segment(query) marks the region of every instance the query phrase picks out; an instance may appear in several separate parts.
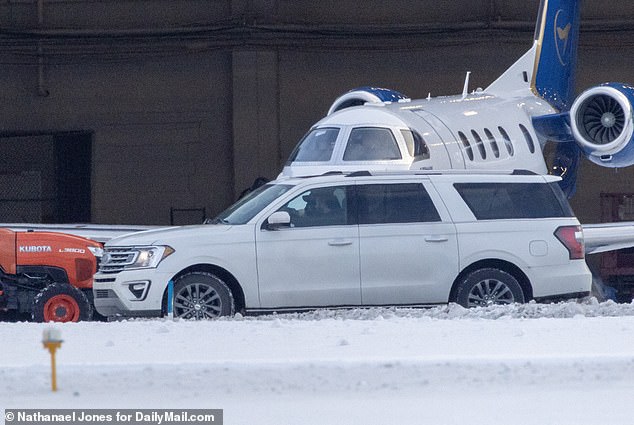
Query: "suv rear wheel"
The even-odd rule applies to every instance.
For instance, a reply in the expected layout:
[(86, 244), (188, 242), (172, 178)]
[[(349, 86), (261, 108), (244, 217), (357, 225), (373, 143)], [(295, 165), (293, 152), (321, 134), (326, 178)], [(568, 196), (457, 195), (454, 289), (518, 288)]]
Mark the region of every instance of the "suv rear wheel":
[(455, 301), (459, 304), (467, 308), (476, 307), (484, 307), (492, 305), (501, 304), (524, 303), (525, 297), (522, 289), (516, 278), (512, 275), (502, 270), (493, 268), (482, 268), (474, 271), (468, 274), (458, 285), (456, 292)]
[(175, 281), (174, 288), (174, 297), (173, 306), (174, 316), (186, 319), (211, 319), (223, 316), (233, 315), (234, 311), (234, 300), (231, 292), (227, 285), (219, 278), (211, 273), (201, 272), (194, 272), (182, 276)]

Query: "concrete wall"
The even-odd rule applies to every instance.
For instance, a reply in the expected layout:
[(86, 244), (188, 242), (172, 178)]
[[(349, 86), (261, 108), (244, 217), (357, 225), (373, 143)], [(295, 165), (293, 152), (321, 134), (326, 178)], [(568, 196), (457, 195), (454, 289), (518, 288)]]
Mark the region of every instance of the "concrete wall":
[[(168, 224), (170, 208), (205, 208), (210, 216), (225, 208), (257, 176), (275, 177), (295, 144), (314, 122), (321, 118), (335, 98), (351, 88), (368, 84), (393, 88), (415, 98), (461, 92), (465, 71), (471, 71), (471, 87), (485, 87), (530, 47), (538, 1), (456, 1), (444, 3), (406, 0), (357, 2), (348, 0), (315, 2), (304, 0), (223, 1), (189, 0), (0, 0), (0, 136), (44, 137), (53, 133), (75, 131), (92, 133), (92, 222), (100, 223)], [(634, 82), (634, 25), (634, 3), (623, 0), (593, 2), (584, 0), (578, 90), (606, 80)], [(598, 196), (601, 191), (633, 191), (634, 170), (607, 170), (586, 164), (581, 169), (578, 194), (572, 203), (584, 222), (599, 220)], [(26, 142), (22, 148), (23, 156), (33, 155)]]

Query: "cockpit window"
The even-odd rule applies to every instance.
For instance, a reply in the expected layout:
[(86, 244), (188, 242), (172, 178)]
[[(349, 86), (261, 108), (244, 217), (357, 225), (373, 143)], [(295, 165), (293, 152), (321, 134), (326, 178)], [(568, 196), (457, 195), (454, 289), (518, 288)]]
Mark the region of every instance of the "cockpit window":
[(427, 145), (422, 136), (418, 133), (414, 131), (410, 130), (401, 130), (401, 132), (405, 141), (409, 154), (417, 160), (422, 160), (430, 158), (430, 154)]
[(339, 131), (339, 128), (315, 128), (310, 131), (299, 143), (291, 155), (288, 162), (326, 162), (330, 160), (332, 156)]
[(343, 158), (344, 161), (365, 161), (388, 160), (397, 160), (402, 158), (397, 143), (391, 130), (384, 128), (362, 127), (352, 129)]

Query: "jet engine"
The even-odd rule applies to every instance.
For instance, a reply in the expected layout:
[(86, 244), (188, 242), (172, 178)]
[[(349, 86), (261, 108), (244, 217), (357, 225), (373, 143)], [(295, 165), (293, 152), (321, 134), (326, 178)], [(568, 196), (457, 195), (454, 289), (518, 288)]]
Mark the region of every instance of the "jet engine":
[(349, 107), (360, 106), (366, 103), (395, 102), (402, 101), (410, 98), (396, 91), (388, 89), (371, 87), (361, 87), (352, 90), (337, 98), (328, 111), (327, 116), (335, 112)]
[(589, 160), (601, 166), (614, 168), (628, 166), (634, 164), (634, 125), (633, 121), (634, 87), (618, 83), (606, 83), (599, 86), (591, 88), (581, 94), (574, 102), (570, 110), (570, 121), (572, 133), (576, 141)]

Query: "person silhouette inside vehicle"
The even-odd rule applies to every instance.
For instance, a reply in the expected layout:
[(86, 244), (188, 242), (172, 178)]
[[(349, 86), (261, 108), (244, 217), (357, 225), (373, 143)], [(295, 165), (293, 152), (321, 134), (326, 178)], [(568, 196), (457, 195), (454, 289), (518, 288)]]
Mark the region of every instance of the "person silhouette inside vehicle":
[(304, 211), (304, 225), (312, 226), (321, 225), (327, 225), (344, 224), (345, 218), (341, 205), (338, 199), (334, 194), (332, 188), (321, 188), (312, 191), (302, 197), (306, 204)]

